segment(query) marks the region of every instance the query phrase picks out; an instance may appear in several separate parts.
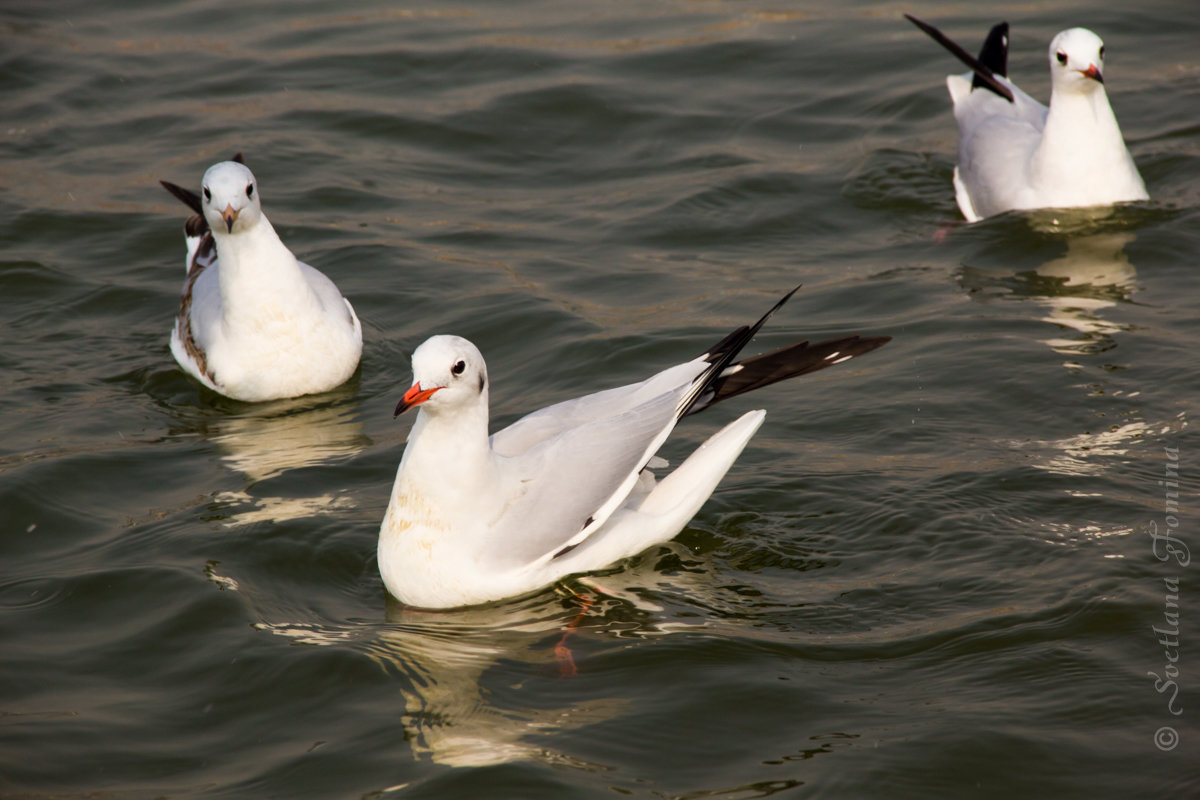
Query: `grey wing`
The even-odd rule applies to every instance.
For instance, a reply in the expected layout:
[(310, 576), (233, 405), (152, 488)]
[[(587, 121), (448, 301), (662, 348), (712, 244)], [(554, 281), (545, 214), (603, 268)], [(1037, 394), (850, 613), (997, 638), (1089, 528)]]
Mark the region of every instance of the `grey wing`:
[(505, 508), (502, 517), (493, 523), (489, 538), (494, 548), (487, 558), (514, 568), (548, 560), (579, 543), (600, 526), (629, 495), (640, 472), (668, 436), (677, 421), (680, 399), (688, 389), (686, 384), (616, 414), (596, 419), (557, 433), (520, 454), (503, 460), (503, 469), (521, 483), (519, 496)]
[(1009, 87), (1013, 94), (1013, 101), (1009, 106), (1010, 115), (1029, 124), (1039, 131), (1043, 129), (1048, 111), (1048, 107), (1029, 95), (1008, 79), (997, 77)]
[(171, 337), (171, 351), (179, 364), (202, 383), (215, 391), (220, 391), (215, 383), (215, 377), (208, 364), (208, 350), (212, 343), (212, 334), (221, 317), (221, 300), (219, 290), (218, 269), (215, 257), (210, 253), (208, 258), (189, 258), (191, 269), (185, 282), (180, 308)]
[(331, 313), (338, 309), (346, 314), (346, 320), (349, 324), (355, 338), (362, 343), (362, 324), (359, 320), (359, 315), (354, 313), (354, 308), (329, 277), (315, 266), (311, 266), (296, 258), (296, 260), (307, 282), (320, 299), (320, 305)]
[(358, 319), (349, 301), (344, 298), (340, 291), (331, 279), (319, 270), (301, 261), (297, 261), (308, 284), (320, 300), (323, 307), (331, 311), (335, 309), (344, 308), (348, 316), (348, 320), (357, 328), (360, 324)]
[(988, 92), (975, 89), (963, 103), (956, 104), (955, 111), (960, 131), (958, 150), (958, 174), (967, 191), (972, 206), (979, 216), (987, 217), (999, 211), (1023, 205), (1023, 193), (1028, 187), (1028, 164), (1040, 141), (1045, 117), (1045, 108), (1014, 86), (1014, 103), (1009, 103)]
[(1013, 93), (1013, 102), (1008, 102), (987, 91), (972, 89), (969, 74), (960, 76), (950, 76), (947, 80), (947, 85), (954, 103), (956, 119), (961, 130), (967, 134), (980, 125), (987, 125), (998, 118), (1024, 123), (1030, 126), (1033, 132), (1040, 133), (1044, 126), (1049, 109), (1006, 78), (997, 75), (997, 80), (1006, 85)]
[(195, 345), (205, 352), (211, 347), (213, 333), (219, 325), (223, 314), (219, 281), (219, 262), (215, 262), (216, 269), (211, 266), (198, 273), (190, 281), (190, 307), (187, 319)]
[(602, 391), (551, 405), (523, 417), (490, 437), (494, 453), (509, 457), (517, 456), (554, 437), (591, 422), (618, 416), (664, 394), (689, 386), (696, 377), (702, 373), (707, 365), (703, 360), (698, 359), (662, 371), (642, 382)]

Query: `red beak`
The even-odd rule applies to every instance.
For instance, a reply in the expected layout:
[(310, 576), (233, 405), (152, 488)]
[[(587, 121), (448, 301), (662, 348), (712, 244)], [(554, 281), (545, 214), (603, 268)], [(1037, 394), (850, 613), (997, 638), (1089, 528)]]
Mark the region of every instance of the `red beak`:
[(402, 399), (397, 405), (394, 412), (394, 417), (399, 415), (410, 408), (422, 404), (443, 387), (437, 386), (423, 390), (418, 381), (405, 393)]
[(1104, 83), (1102, 75), (1098, 67), (1091, 63), (1087, 69), (1081, 72), (1085, 77), (1093, 79), (1102, 84)]

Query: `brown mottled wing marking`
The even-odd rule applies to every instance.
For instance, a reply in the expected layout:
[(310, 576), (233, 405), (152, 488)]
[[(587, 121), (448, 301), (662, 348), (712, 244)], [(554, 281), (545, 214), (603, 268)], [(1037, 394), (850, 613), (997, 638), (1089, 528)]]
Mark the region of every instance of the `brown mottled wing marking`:
[(209, 227), (206, 220), (202, 214), (196, 214), (189, 217), (185, 223), (185, 235), (189, 237), (199, 237), (203, 236), (209, 232)]
[[(215, 382), (213, 374), (208, 370), (205, 353), (197, 344), (192, 331), (190, 315), (194, 285), (200, 274), (212, 264), (215, 259), (215, 241), (211, 233), (206, 229), (189, 266), (188, 272), (181, 298), (177, 325), (177, 329), (186, 351), (196, 364), (200, 372)], [(189, 225), (198, 217), (194, 217), (188, 220)]]
[[(190, 314), (194, 285), (200, 274), (212, 264), (216, 257), (215, 241), (204, 215), (202, 203), (198, 194), (175, 184), (160, 180), (161, 185), (169, 192), (195, 212), (185, 223), (185, 236), (202, 238), (190, 262), (181, 298), (179, 314), (177, 320), (177, 330), (186, 352), (194, 361), (202, 374), (215, 382), (214, 375), (208, 370), (205, 353), (196, 342), (191, 327)], [(239, 151), (230, 160), (245, 165), (243, 154)]]

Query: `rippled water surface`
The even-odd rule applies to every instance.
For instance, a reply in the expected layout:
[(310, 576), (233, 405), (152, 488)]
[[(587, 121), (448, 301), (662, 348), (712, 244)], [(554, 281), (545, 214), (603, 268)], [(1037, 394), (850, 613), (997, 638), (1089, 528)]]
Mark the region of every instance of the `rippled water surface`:
[[(178, 2), (8, 4), (0, 21), (0, 792), (2, 797), (359, 797), (1185, 797), (1200, 786), (1199, 568), (1161, 536), (1197, 545), (1200, 444), (1191, 426), (1200, 389), (1200, 18), (1186, 2), (961, 4), (685, 2), (354, 3)], [(478, 342), (489, 362), (496, 423), (557, 400), (633, 380), (696, 354), (799, 282), (805, 286), (758, 337), (755, 349), (849, 333), (894, 335), (891, 345), (852, 363), (732, 401), (683, 424), (665, 453), (676, 461), (743, 409), (766, 407), (767, 421), (708, 504), (677, 539), (610, 570), (509, 602), (453, 613), (416, 612), (388, 600), (375, 566), (375, 541), (410, 420), (390, 414), (410, 380), (409, 354), (427, 335), (452, 331)], [(366, 347), (359, 375), (331, 394), (253, 407), (213, 396), (176, 368), (167, 345), (183, 274), (182, 208), (156, 180), (197, 186), (204, 168), (241, 150), (258, 177), (266, 212), (294, 252), (335, 279), (363, 320)], [(949, 187), (956, 135), (943, 80), (956, 62), (900, 16), (908, 10), (976, 48), (992, 22), (1012, 23), (1011, 75), (1037, 97), (1048, 96), (1045, 47), (1055, 31), (1081, 23), (1105, 37), (1109, 95), (1153, 200), (1106, 212), (1012, 215), (963, 226)]]

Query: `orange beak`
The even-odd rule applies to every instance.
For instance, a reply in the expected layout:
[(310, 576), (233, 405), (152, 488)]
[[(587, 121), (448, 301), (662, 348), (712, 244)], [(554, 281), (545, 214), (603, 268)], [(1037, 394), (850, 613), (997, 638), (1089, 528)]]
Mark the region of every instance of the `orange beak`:
[(227, 231), (231, 233), (234, 224), (238, 217), (239, 212), (233, 208), (231, 204), (228, 204), (225, 209), (220, 213), (227, 226)]
[(1102, 75), (1098, 67), (1090, 63), (1088, 68), (1081, 73), (1086, 77), (1092, 79), (1102, 84), (1104, 83)]
[(397, 405), (394, 412), (394, 417), (399, 415), (410, 408), (422, 404), (443, 387), (437, 386), (427, 389), (422, 389), (418, 381), (405, 393), (402, 399)]

